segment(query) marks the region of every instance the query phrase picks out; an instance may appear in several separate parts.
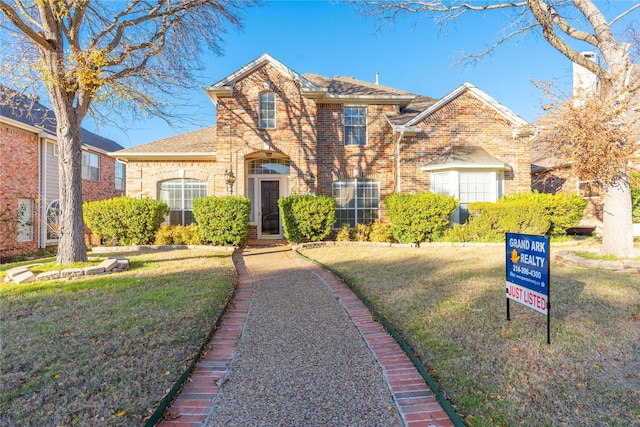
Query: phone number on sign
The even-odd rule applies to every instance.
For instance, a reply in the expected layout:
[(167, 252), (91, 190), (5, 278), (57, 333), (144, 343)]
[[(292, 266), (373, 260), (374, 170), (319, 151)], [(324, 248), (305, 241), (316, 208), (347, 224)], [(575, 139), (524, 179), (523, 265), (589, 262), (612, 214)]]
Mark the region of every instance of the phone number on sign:
[(529, 276), (534, 278), (541, 279), (542, 277), (542, 272), (540, 271), (530, 269), (526, 267), (522, 267), (518, 265), (513, 265), (513, 271), (521, 274)]

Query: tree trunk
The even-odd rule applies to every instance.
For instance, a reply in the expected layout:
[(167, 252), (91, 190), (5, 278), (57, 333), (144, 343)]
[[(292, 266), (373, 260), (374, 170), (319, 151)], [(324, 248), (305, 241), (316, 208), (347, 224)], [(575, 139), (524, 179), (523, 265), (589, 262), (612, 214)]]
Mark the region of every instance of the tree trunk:
[(605, 189), (603, 220), (603, 239), (600, 253), (604, 255), (614, 255), (619, 258), (631, 258), (635, 257), (633, 237), (631, 190), (629, 179), (619, 179)]
[(57, 115), (57, 135), (59, 147), (59, 182), (60, 204), (60, 232), (57, 259), (57, 263), (64, 265), (88, 260), (84, 235), (84, 225), (82, 211), (81, 148), (80, 126), (71, 110)]

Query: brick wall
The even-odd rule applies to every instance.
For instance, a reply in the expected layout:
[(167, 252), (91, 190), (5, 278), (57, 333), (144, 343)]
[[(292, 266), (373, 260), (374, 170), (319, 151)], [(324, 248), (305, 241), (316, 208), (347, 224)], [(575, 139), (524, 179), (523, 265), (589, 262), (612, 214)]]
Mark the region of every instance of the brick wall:
[(419, 123), (423, 131), (402, 147), (403, 155), (403, 191), (428, 191), (430, 187), (429, 174), (419, 169), (453, 145), (469, 145), (483, 147), (486, 151), (511, 167), (511, 171), (505, 172), (505, 194), (512, 194), (531, 190), (530, 162), (530, 149), (527, 137), (513, 137), (514, 126), (503, 116), (467, 91)]
[(221, 193), (215, 193), (216, 185), (224, 185), (224, 182), (220, 184), (221, 179), (215, 175), (216, 165), (214, 161), (172, 161), (168, 160), (156, 161), (144, 161), (132, 160), (127, 163), (126, 182), (127, 195), (136, 198), (148, 197), (154, 199), (158, 199), (158, 183), (164, 180), (185, 178), (202, 180), (208, 183), (208, 194), (212, 195)]
[[(37, 250), (38, 234), (38, 219), (37, 214), (38, 192), (38, 138), (36, 134), (12, 127), (3, 123), (0, 127), (0, 215), (2, 219), (0, 223), (0, 256), (8, 256), (20, 253), (31, 252)], [(16, 232), (18, 198), (26, 198), (34, 200), (34, 231), (32, 240), (27, 242), (18, 242)]]

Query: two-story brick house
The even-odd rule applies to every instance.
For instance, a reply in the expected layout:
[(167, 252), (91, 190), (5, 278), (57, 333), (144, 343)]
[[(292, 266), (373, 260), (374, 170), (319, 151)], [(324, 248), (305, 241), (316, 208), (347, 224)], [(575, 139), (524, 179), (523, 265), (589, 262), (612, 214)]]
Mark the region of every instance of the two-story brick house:
[[(38, 249), (57, 244), (56, 221), (59, 211), (58, 148), (56, 136), (56, 122), (54, 112), (33, 99), (22, 95), (5, 87), (0, 87), (0, 164), (0, 253), (2, 257), (32, 252)], [(108, 156), (107, 153), (123, 148), (115, 142), (82, 129), (82, 193), (84, 201), (104, 199), (123, 195), (125, 191), (125, 165)]]
[(111, 153), (113, 157), (127, 162), (127, 193), (135, 197), (149, 197), (167, 200), (172, 210), (170, 223), (184, 224), (192, 221), (191, 201), (199, 196), (235, 194), (246, 196), (252, 201), (251, 223), (256, 238), (282, 237), (277, 199), (295, 192), (334, 195), (338, 202), (336, 226), (387, 218), (383, 198), (394, 192), (432, 191), (453, 194), (461, 200), (461, 209), (456, 215), (457, 221), (466, 219), (466, 203), (478, 200), (494, 201), (503, 195), (530, 190), (529, 142), (532, 132), (528, 123), (473, 85), (466, 83), (439, 100), (347, 77), (326, 78), (315, 74), (299, 74), (266, 54), (205, 89), (216, 107), (216, 126)]

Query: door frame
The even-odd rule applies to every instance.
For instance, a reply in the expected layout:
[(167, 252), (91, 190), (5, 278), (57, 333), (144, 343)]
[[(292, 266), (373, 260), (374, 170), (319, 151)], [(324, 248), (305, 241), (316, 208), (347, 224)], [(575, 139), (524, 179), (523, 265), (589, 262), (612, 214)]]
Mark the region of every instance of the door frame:
[(284, 197), (288, 196), (289, 188), (288, 184), (289, 180), (289, 175), (252, 175), (248, 175), (248, 179), (254, 179), (255, 181), (254, 192), (252, 199), (256, 207), (254, 211), (254, 219), (253, 224), (257, 225), (257, 239), (283, 239), (282, 220), (280, 217), (279, 226), (279, 234), (262, 235), (262, 225), (261, 214), (262, 200), (261, 185), (263, 181), (279, 181), (279, 197)]

